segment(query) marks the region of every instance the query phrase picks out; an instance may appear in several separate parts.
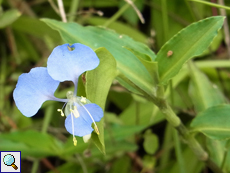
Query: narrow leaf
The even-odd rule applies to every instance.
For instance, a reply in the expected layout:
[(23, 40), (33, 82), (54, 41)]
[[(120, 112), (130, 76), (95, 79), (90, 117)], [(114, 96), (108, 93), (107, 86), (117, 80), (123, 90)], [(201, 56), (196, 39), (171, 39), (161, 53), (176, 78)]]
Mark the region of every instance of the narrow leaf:
[[(155, 59), (155, 54), (145, 45), (141, 43), (135, 41), (126, 35), (122, 35), (118, 34), (111, 30), (100, 27), (96, 27), (90, 26), (84, 27), (76, 23), (65, 23), (49, 19), (42, 19), (47, 25), (59, 32), (63, 39), (65, 41), (69, 43), (74, 43), (79, 42), (88, 46), (94, 49), (101, 47), (105, 47), (113, 56), (117, 62), (117, 67), (120, 73), (121, 73), (129, 80), (133, 83), (138, 86), (138, 88), (146, 92), (151, 94), (153, 91), (153, 87), (154, 83), (148, 71), (138, 58), (132, 53), (123, 47), (126, 46), (139, 52), (145, 53), (153, 59)], [(131, 87), (129, 83), (125, 83)], [(124, 79), (123, 82), (127, 82)]]
[[(185, 62), (191, 58), (199, 55), (208, 48), (212, 41), (223, 24), (225, 18), (221, 16), (214, 16), (216, 17), (211, 17), (192, 24), (180, 31), (165, 44), (158, 53), (156, 60), (158, 63), (160, 82), (161, 84), (165, 84), (179, 72)], [(169, 53), (171, 54), (169, 57)]]

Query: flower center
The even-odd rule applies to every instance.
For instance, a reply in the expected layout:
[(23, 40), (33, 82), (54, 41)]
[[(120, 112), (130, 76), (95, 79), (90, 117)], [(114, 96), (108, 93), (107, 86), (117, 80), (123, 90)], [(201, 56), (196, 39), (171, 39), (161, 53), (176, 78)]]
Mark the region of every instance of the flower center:
[[(72, 128), (73, 142), (75, 146), (77, 145), (77, 141), (75, 137), (74, 130), (74, 118), (79, 118), (80, 116), (80, 112), (79, 114), (78, 107), (76, 105), (83, 107), (84, 109), (90, 117), (94, 125), (94, 129), (97, 134), (99, 135), (99, 130), (91, 114), (84, 105), (86, 104), (90, 104), (91, 102), (89, 100), (82, 96), (80, 97), (74, 96), (74, 93), (72, 91), (68, 91), (66, 95), (68, 102), (63, 105), (62, 109), (57, 109), (57, 111), (61, 113), (61, 116), (65, 116), (63, 115), (69, 116), (67, 115), (71, 116), (72, 126)], [(86, 143), (89, 139), (91, 135), (92, 134), (90, 134), (83, 137), (83, 138)], [(65, 106), (65, 114), (63, 113), (63, 109)]]

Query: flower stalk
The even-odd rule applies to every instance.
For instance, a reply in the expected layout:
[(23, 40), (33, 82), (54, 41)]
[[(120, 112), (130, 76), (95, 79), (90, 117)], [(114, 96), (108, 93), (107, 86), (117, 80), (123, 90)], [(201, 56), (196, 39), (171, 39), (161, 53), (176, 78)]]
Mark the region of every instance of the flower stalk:
[(191, 134), (181, 121), (179, 117), (178, 117), (164, 98), (164, 94), (163, 87), (161, 86), (159, 86), (160, 93), (159, 91), (157, 97), (158, 98), (157, 102), (155, 102), (156, 98), (152, 99), (152, 102), (157, 105), (160, 111), (164, 114), (165, 118), (179, 133), (182, 137), (183, 139), (188, 145), (197, 157), (199, 160), (204, 161), (209, 168), (212, 169), (213, 172), (217, 173), (221, 173), (223, 172), (209, 157), (207, 152), (206, 152), (195, 138), (193, 134)]

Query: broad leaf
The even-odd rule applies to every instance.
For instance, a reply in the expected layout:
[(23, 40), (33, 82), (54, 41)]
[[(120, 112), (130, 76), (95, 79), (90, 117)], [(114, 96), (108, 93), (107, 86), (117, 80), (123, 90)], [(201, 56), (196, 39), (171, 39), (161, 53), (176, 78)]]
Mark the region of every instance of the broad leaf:
[(193, 102), (197, 111), (202, 111), (212, 106), (225, 103), (225, 99), (223, 95), (220, 91), (216, 85), (212, 84), (206, 76), (206, 75), (202, 73), (199, 69), (195, 67), (195, 65), (191, 62), (190, 64), (189, 62), (190, 70), (191, 80), (189, 88), (189, 92)]
[(20, 17), (21, 13), (17, 10), (16, 9), (13, 9), (9, 10), (0, 15), (0, 28), (3, 28), (11, 24)]
[(150, 57), (146, 54), (142, 53), (128, 47), (124, 47), (133, 53), (142, 63), (148, 71), (153, 80), (155, 84), (157, 84), (159, 79), (158, 78), (158, 67), (157, 62), (154, 62), (151, 57)]
[[(160, 84), (165, 84), (179, 72), (185, 62), (191, 58), (199, 55), (208, 48), (214, 38), (217, 34), (218, 31), (221, 27), (225, 18), (221, 16), (214, 16), (216, 17), (211, 17), (192, 24), (187, 27), (179, 32), (164, 45), (160, 50), (157, 55), (156, 61), (158, 62), (158, 66), (160, 79)], [(170, 50), (173, 54), (170, 56), (166, 56)]]
[(123, 47), (126, 46), (137, 51), (148, 55), (153, 59), (155, 59), (155, 54), (145, 45), (141, 43), (135, 41), (127, 36), (118, 34), (111, 30), (100, 27), (94, 27), (90, 26), (84, 27), (76, 23), (65, 23), (54, 20), (48, 19), (42, 19), (47, 25), (56, 30), (60, 33), (64, 41), (70, 43), (74, 43), (79, 42), (88, 46), (94, 49), (101, 47), (104, 47), (113, 55), (117, 62), (117, 67), (120, 73), (121, 73), (129, 80), (140, 89), (150, 94), (153, 94), (153, 89), (154, 83), (148, 71), (138, 58), (132, 53)]
[(158, 148), (159, 146), (159, 144), (157, 135), (154, 134), (150, 131), (152, 130), (147, 130), (144, 135), (144, 141), (143, 146), (145, 150), (148, 154), (154, 154)]
[[(113, 80), (116, 76), (116, 62), (115, 60), (108, 50), (104, 48), (100, 48), (95, 51), (100, 60), (100, 62), (99, 66), (95, 69), (86, 73), (86, 84), (85, 86), (87, 99), (88, 99), (92, 102), (98, 104), (104, 111), (106, 99), (111, 85)], [(105, 153), (104, 138), (104, 119), (103, 117), (99, 123), (97, 123), (100, 132), (99, 137), (96, 133), (92, 133), (92, 138), (96, 145), (101, 151), (101, 152)]]
[(220, 140), (225, 139), (229, 139), (230, 137), (230, 105), (219, 105), (217, 106), (211, 107), (202, 112), (198, 114), (196, 118), (192, 121), (191, 126), (192, 127), (191, 131), (194, 132), (200, 132), (211, 138)]
[(49, 135), (34, 131), (31, 130), (23, 132), (24, 131), (17, 131), (17, 132), (1, 134), (0, 137), (0, 145), (1, 151), (21, 151), (22, 157), (25, 157), (30, 156), (40, 158), (50, 156), (54, 156), (61, 155), (61, 152), (62, 148), (60, 144), (56, 139)]

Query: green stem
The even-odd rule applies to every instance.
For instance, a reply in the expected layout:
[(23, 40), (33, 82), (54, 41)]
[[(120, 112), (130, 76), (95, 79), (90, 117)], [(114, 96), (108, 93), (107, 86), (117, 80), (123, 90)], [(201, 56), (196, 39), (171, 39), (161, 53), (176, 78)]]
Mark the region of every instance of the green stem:
[(33, 163), (33, 164), (32, 168), (31, 173), (37, 173), (37, 172), (39, 165), (39, 160), (35, 160)]
[(229, 150), (225, 149), (224, 155), (221, 165), (221, 167), (222, 171), (225, 166), (226, 161), (228, 153), (228, 151)]
[(171, 151), (170, 153), (171, 148), (170, 146), (172, 139), (172, 126), (168, 123), (167, 123), (164, 135), (164, 139), (162, 148), (163, 152), (162, 156), (160, 158), (160, 169), (162, 169), (167, 165), (168, 165), (170, 159), (170, 155)]
[(164, 114), (167, 121), (174, 127), (175, 127), (180, 134), (184, 140), (195, 154), (199, 160), (206, 162), (207, 166), (213, 170), (213, 172), (218, 173), (222, 173), (222, 171), (215, 163), (210, 160), (207, 153), (198, 142), (194, 137), (193, 134), (191, 134), (183, 124), (179, 118), (174, 112), (168, 104), (164, 99), (159, 99), (159, 102), (158, 100), (157, 105), (162, 113)]
[(165, 99), (160, 99), (158, 105), (157, 105), (162, 113), (164, 114), (167, 121), (174, 127), (178, 127), (181, 123), (181, 121), (174, 112), (166, 101)]
[(140, 103), (136, 101), (136, 125), (139, 125), (140, 117)]
[(230, 7), (221, 5), (214, 3), (209, 2), (201, 0), (189, 0), (192, 1), (197, 2), (207, 5), (218, 8), (222, 8), (228, 10), (230, 10)]
[(79, 2), (79, 0), (72, 0), (71, 5), (70, 3), (70, 8), (69, 12), (68, 16), (69, 14), (68, 20), (69, 22), (73, 22), (75, 20), (76, 14), (78, 8)]
[(169, 28), (168, 25), (168, 20), (167, 7), (167, 3), (166, 1), (168, 0), (161, 0), (161, 4), (162, 16), (163, 23), (164, 37), (164, 39), (165, 43), (168, 39)]
[[(106, 27), (107, 27), (119, 18), (130, 6), (130, 4), (126, 3), (123, 7), (118, 10), (106, 23), (105, 22), (103, 26)], [(135, 0), (132, 1), (135, 2)]]
[(189, 10), (190, 14), (191, 14), (193, 21), (196, 21), (196, 16), (195, 16), (193, 11), (188, 1), (189, 0), (185, 0), (186, 5)]
[(41, 131), (42, 133), (46, 133), (49, 125), (50, 121), (51, 120), (54, 109), (54, 106), (53, 105), (49, 105), (46, 109), (45, 114), (45, 118), (44, 118), (42, 127)]
[(173, 90), (174, 92), (173, 87), (173, 83), (172, 78), (169, 82), (170, 88), (170, 98), (172, 107), (174, 107), (174, 93)]
[(177, 159), (180, 171), (180, 173), (186, 173), (185, 168), (184, 160), (182, 154), (181, 148), (181, 144), (178, 136), (178, 132), (174, 129), (173, 131), (173, 135), (175, 148), (176, 157)]
[[(50, 121), (51, 120), (54, 108), (54, 107), (55, 106), (51, 105), (46, 109), (45, 116), (42, 127), (41, 133), (46, 133), (49, 125)], [(37, 173), (37, 172), (39, 165), (39, 160), (35, 160), (33, 163), (33, 164), (32, 168), (31, 173)]]

